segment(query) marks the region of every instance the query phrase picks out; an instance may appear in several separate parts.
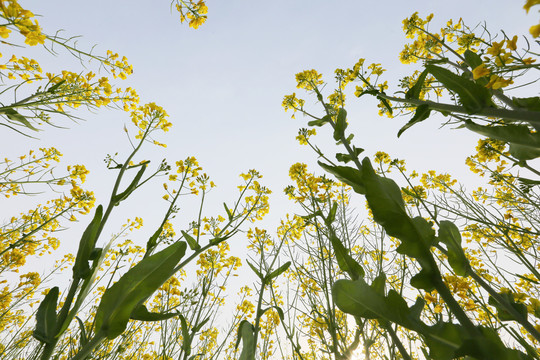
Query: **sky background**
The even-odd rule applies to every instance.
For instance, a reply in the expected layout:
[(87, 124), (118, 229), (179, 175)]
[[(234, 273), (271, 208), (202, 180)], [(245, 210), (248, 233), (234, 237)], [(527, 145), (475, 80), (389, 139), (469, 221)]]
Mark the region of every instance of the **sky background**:
[[(208, 1), (208, 21), (196, 31), (180, 23), (178, 14), (167, 1), (111, 0), (80, 1), (67, 0), (21, 1), (23, 6), (42, 16), (40, 23), (47, 34), (63, 28), (65, 36), (81, 35), (78, 44), (81, 49), (94, 48), (95, 54), (104, 54), (109, 49), (126, 56), (134, 67), (134, 74), (118, 85), (137, 88), (142, 103), (153, 101), (165, 108), (175, 126), (162, 139), (169, 146), (165, 149), (149, 146), (140, 154), (158, 164), (162, 158), (168, 158), (170, 163), (194, 155), (218, 186), (211, 194), (207, 215), (223, 214), (222, 202), (235, 200), (240, 179), (237, 174), (255, 168), (263, 174), (262, 182), (272, 190), (271, 212), (266, 222), (257, 225), (273, 230), (285, 213), (299, 210), (283, 194), (283, 188), (290, 183), (288, 169), (295, 161), (308, 163), (311, 170), (323, 173), (316, 165), (316, 156), (306, 147), (299, 146), (295, 139), (298, 129), (306, 126), (308, 119), (298, 115), (295, 120), (281, 108), (282, 96), (295, 92), (312, 106), (316, 100), (295, 87), (295, 74), (306, 69), (317, 69), (328, 83), (328, 94), (333, 88), (333, 69), (351, 67), (361, 56), (368, 63), (377, 62), (387, 69), (382, 78), (390, 83), (390, 91), (395, 90), (399, 78), (412, 73), (416, 67), (400, 64), (398, 56), (406, 40), (402, 30), (402, 20), (417, 10), (422, 18), (434, 12), (433, 28), (436, 32), (449, 19), (457, 20), (461, 17), (471, 27), (486, 22), (493, 35), (501, 28), (510, 36), (528, 34), (528, 28), (538, 21), (536, 13), (526, 14), (522, 7), (524, 1), (463, 0), (449, 1), (358, 1), (346, 0)], [(354, 143), (371, 155), (380, 149), (407, 161), (409, 170), (449, 172), (472, 186), (475, 180), (464, 165), (465, 157), (473, 153), (477, 137), (463, 130), (439, 129), (441, 121), (435, 118), (408, 130), (398, 139), (396, 133), (409, 119), (404, 117), (391, 119), (380, 117), (373, 99), (349, 97), (347, 106), (350, 128), (355, 135)], [(28, 139), (1, 128), (3, 155), (12, 157), (25, 153), (31, 148), (55, 146), (65, 155), (63, 164), (82, 163), (91, 171), (85, 187), (95, 192), (99, 203), (107, 203), (115, 173), (105, 170), (103, 159), (108, 154), (118, 152), (125, 155), (129, 145), (122, 128), (130, 122), (128, 114), (121, 111), (101, 110), (94, 114), (80, 113), (86, 121), (75, 124), (61, 118), (57, 123), (70, 129), (45, 128), (38, 140)], [(104, 231), (102, 241), (117, 230), (124, 218), (140, 216), (145, 219), (145, 228), (139, 241), (144, 244), (161, 219), (156, 215), (165, 211), (167, 204), (162, 198), (162, 182), (158, 180), (117, 209), (118, 215)], [(68, 69), (76, 72), (83, 71), (81, 64), (64, 52), (52, 57), (40, 47), (14, 53), (33, 55), (47, 72)], [(332, 157), (339, 149), (333, 146), (330, 132), (321, 131), (315, 140)], [(29, 207), (34, 199), (19, 201), (4, 201), (2, 216), (11, 216), (14, 210)], [(186, 204), (175, 222), (178, 234), (193, 219), (191, 206)], [(77, 244), (80, 233), (66, 232), (66, 237), (75, 237)], [(517, 46), (525, 44), (521, 38)]]

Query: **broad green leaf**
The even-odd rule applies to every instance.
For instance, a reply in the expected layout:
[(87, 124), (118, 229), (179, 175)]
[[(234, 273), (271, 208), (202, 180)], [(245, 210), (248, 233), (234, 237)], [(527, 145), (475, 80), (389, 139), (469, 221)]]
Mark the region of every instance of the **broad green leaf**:
[(540, 133), (532, 133), (526, 125), (515, 125), (513, 124), (501, 126), (485, 126), (479, 125), (467, 119), (464, 123), (465, 127), (470, 130), (493, 139), (500, 140), (510, 143), (509, 153), (519, 160), (528, 160), (540, 157)]
[(240, 340), (242, 340), (243, 346), (242, 351), (240, 355), (239, 360), (255, 360), (255, 349), (256, 345), (254, 342), (254, 328), (252, 324), (246, 320), (242, 320), (239, 325), (238, 329), (236, 347), (237, 349), (239, 344)]
[(526, 110), (540, 112), (540, 97), (538, 97), (518, 98), (514, 97), (513, 99), (512, 97), (512, 102), (518, 107), (528, 109)]
[(363, 160), (362, 167), (362, 177), (365, 190), (365, 195), (369, 206), (373, 214), (374, 220), (384, 228), (388, 235), (401, 239), (401, 243), (397, 250), (398, 252), (415, 258), (420, 261), (423, 267), (428, 265), (431, 258), (430, 249), (433, 244), (435, 233), (430, 224), (424, 218), (418, 217), (411, 219), (407, 214), (401, 191), (397, 184), (393, 180), (377, 175), (373, 169), (368, 157)]
[(341, 108), (340, 108), (338, 112), (338, 113), (333, 134), (334, 140), (339, 141), (341, 140), (342, 136), (344, 136), (345, 129), (347, 128), (347, 124), (346, 119), (347, 113), (345, 109)]
[(355, 192), (361, 194), (365, 194), (365, 190), (362, 179), (362, 173), (356, 169), (351, 167), (339, 166), (333, 166), (325, 164), (319, 161), (318, 164), (326, 171), (334, 175), (338, 180), (351, 186)]
[(26, 127), (30, 129), (36, 131), (40, 131), (32, 125), (27, 119), (27, 118), (22, 115), (12, 108), (6, 108), (4, 109), (0, 109), (0, 114), (3, 114), (7, 116), (7, 118), (13, 121), (21, 123)]
[(472, 338), (464, 339), (462, 346), (455, 352), (454, 356), (457, 357), (469, 356), (477, 359), (508, 360), (520, 360), (531, 359), (530, 357), (520, 351), (506, 347), (496, 330), (490, 328), (478, 327), (482, 334), (483, 335)]
[(332, 244), (338, 265), (341, 270), (345, 272), (349, 275), (351, 279), (356, 280), (361, 277), (364, 277), (365, 273), (361, 265), (350, 255), (348, 250), (337, 237), (333, 231), (332, 231), (329, 237)]
[(335, 201), (334, 201), (327, 217), (325, 220), (326, 225), (329, 226), (335, 221), (336, 213), (337, 213), (338, 203)]
[(59, 293), (59, 287), (53, 287), (45, 296), (38, 309), (36, 315), (36, 327), (33, 332), (33, 337), (44, 343), (49, 343), (53, 341), (56, 335), (57, 318), (56, 311)]
[(401, 238), (407, 232), (411, 231), (412, 225), (409, 217), (405, 209), (405, 204), (402, 197), (401, 190), (393, 180), (379, 176), (374, 171), (367, 156), (362, 163), (362, 171), (361, 176), (365, 191), (365, 195), (371, 210), (372, 210), (375, 221), (382, 225), (390, 236)]
[(456, 324), (441, 321), (430, 327), (424, 337), (426, 344), (429, 348), (429, 358), (440, 360), (450, 360), (455, 358), (455, 352), (462, 344), (467, 337), (467, 333), (463, 327), (457, 324)]
[(272, 272), (268, 275), (267, 276), (265, 280), (265, 283), (269, 283), (272, 280), (280, 275), (284, 272), (290, 267), (291, 263), (291, 261), (289, 261)]
[(191, 250), (199, 250), (201, 247), (193, 237), (184, 231), (181, 231), (181, 232), (188, 244)]
[(491, 100), (491, 94), (488, 89), (470, 80), (464, 78), (444, 68), (433, 65), (426, 65), (426, 70), (430, 72), (445, 88), (457, 94), (462, 105), (464, 106), (468, 113), (473, 114), (484, 108), (492, 105)]
[(96, 209), (94, 217), (83, 233), (79, 245), (75, 262), (73, 268), (74, 278), (84, 279), (90, 275), (89, 259), (96, 255), (91, 253), (95, 250), (95, 245), (97, 238), (97, 232), (101, 224), (103, 213), (103, 208), (100, 204)]
[(149, 322), (152, 321), (160, 321), (169, 319), (179, 315), (178, 313), (156, 313), (148, 311), (148, 310), (144, 304), (140, 304), (131, 312), (130, 319)]
[(350, 160), (351, 162), (351, 156), (347, 154), (340, 153), (336, 153), (335, 157), (339, 162), (348, 163)]
[(410, 88), (405, 95), (405, 99), (419, 99), (420, 94), (424, 84), (426, 76), (427, 76), (428, 72), (427, 70), (424, 70), (419, 76), (415, 85)]
[(332, 119), (330, 115), (327, 115), (323, 117), (323, 118), (310, 121), (308, 123), (309, 126), (315, 126), (319, 127), (324, 125), (332, 121)]
[(97, 309), (95, 317), (96, 328), (98, 332), (103, 332), (108, 339), (114, 339), (124, 331), (126, 327), (132, 312), (137, 306), (145, 301), (149, 297), (166, 281), (172, 276), (175, 267), (184, 255), (187, 247), (185, 242), (177, 242), (163, 250), (142, 260), (121, 277), (113, 286), (106, 290)]
[(467, 49), (464, 53), (464, 56), (467, 63), (471, 69), (472, 70), (479, 66), (483, 64), (482, 58), (476, 53)]
[(419, 106), (418, 106), (416, 110), (415, 114), (411, 120), (399, 130), (397, 135), (398, 139), (404, 131), (416, 124), (425, 120), (430, 117), (431, 110), (427, 104), (423, 104)]
[(332, 287), (332, 294), (334, 301), (338, 307), (343, 312), (364, 318), (381, 319), (396, 323), (414, 330), (418, 330), (419, 325), (412, 322), (409, 315), (410, 311), (404, 299), (398, 293), (393, 290), (389, 291), (388, 296), (384, 296), (370, 286), (361, 278), (355, 281), (342, 279), (336, 281)]
[(419, 295), (416, 299), (416, 300), (414, 305), (410, 307), (410, 311), (409, 315), (410, 315), (412, 321), (420, 321), (421, 314), (424, 308), (425, 304), (425, 300), (420, 296)]
[(440, 222), (438, 239), (447, 246), (448, 253), (447, 253), (449, 264), (457, 275), (462, 276), (467, 276), (470, 269), (469, 261), (466, 257), (461, 244), (461, 237), (460, 232), (456, 225), (449, 221), (444, 220)]
[(147, 167), (147, 163), (143, 165), (142, 164), (141, 168), (125, 191), (121, 193), (114, 196), (111, 201), (117, 205), (122, 201), (124, 200), (134, 191), (143, 175)]
[(430, 262), (431, 256), (430, 249), (435, 243), (436, 238), (435, 235), (435, 231), (432, 226), (432, 223), (419, 216), (411, 220), (413, 230), (405, 233), (400, 237), (401, 243), (396, 250), (401, 254), (405, 254), (415, 258), (420, 262), (422, 266), (426, 271), (431, 270), (432, 263)]
[(264, 277), (260, 271), (253, 265), (248, 261), (246, 260), (247, 263), (250, 267), (255, 273), (259, 278), (260, 279), (264, 281)]
[(508, 293), (500, 293), (499, 295), (503, 298), (506, 304), (501, 304), (491, 296), (489, 298), (488, 303), (493, 306), (497, 309), (497, 314), (498, 318), (502, 321), (507, 321), (518, 320), (508, 311), (507, 307), (510, 307), (519, 314), (520, 314), (522, 318), (526, 319), (528, 314), (527, 308), (525, 304), (516, 302), (514, 299), (512, 294)]
[(426, 269), (422, 269), (422, 270), (411, 278), (410, 283), (412, 286), (418, 289), (422, 289), (426, 291), (426, 292), (430, 292), (435, 289), (435, 280), (433, 272)]
[(370, 287), (374, 290), (379, 294), (384, 296), (385, 295), (386, 281), (386, 274), (382, 271), (373, 281)]

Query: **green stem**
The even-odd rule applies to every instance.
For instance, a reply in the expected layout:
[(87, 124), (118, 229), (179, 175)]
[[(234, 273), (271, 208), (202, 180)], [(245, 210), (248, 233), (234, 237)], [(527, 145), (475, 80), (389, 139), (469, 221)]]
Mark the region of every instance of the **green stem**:
[(71, 360), (82, 360), (86, 358), (105, 338), (105, 335), (104, 335), (100, 332), (95, 336), (85, 345), (83, 347)]

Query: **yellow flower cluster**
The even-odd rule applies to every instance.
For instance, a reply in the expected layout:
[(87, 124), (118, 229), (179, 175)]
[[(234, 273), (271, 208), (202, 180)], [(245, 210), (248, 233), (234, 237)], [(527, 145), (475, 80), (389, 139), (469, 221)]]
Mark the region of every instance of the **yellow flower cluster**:
[(303, 128), (301, 129), (300, 129), (297, 138), (296, 136), (296, 140), (301, 144), (299, 145), (307, 145), (310, 137), (316, 135), (316, 130), (314, 129), (307, 129)]
[(323, 84), (322, 75), (317, 72), (317, 71), (313, 69), (311, 70), (306, 70), (297, 74), (296, 73), (297, 88), (302, 88), (308, 91), (312, 91), (316, 89), (319, 85)]
[(324, 203), (330, 199), (334, 199), (337, 197), (338, 189), (343, 185), (332, 181), (334, 180), (321, 176), (315, 176), (314, 174), (307, 171), (307, 164), (297, 163), (291, 166), (289, 172), (289, 176), (296, 184), (296, 186), (289, 186), (284, 190), (291, 200), (301, 203), (307, 201), (309, 202), (314, 201)]
[[(46, 35), (42, 33), (38, 21), (34, 18), (34, 14), (30, 11), (22, 8), (19, 4), (17, 0), (2, 0), (0, 3), (0, 17), (7, 21), (9, 25), (13, 25), (25, 38), (25, 42), (27, 45), (34, 46), (39, 44), (43, 44), (46, 38)], [(9, 35), (10, 31), (6, 26), (2, 26), (0, 32), (1, 36), (6, 39)]]
[(138, 134), (134, 137), (137, 139), (147, 141), (159, 146), (166, 147), (166, 145), (155, 140), (150, 136), (154, 131), (159, 130), (166, 132), (172, 127), (172, 123), (167, 120), (168, 116), (167, 112), (161, 107), (152, 102), (138, 107), (131, 112), (131, 119), (133, 123), (138, 129)]
[(203, 24), (204, 24), (207, 19), (208, 8), (204, 0), (189, 0), (185, 1), (181, 0), (175, 0), (176, 4), (175, 6), (177, 11), (180, 13), (180, 18), (181, 22), (188, 21), (190, 27), (196, 29)]

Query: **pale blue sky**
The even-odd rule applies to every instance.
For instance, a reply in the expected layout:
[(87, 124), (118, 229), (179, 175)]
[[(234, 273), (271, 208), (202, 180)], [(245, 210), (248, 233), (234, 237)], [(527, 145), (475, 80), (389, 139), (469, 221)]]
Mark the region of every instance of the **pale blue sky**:
[[(263, 182), (273, 190), (268, 228), (273, 229), (279, 219), (294, 208), (281, 191), (288, 183), (289, 166), (297, 161), (315, 164), (315, 155), (294, 140), (298, 128), (306, 126), (307, 119), (299, 115), (295, 120), (281, 109), (282, 96), (296, 91), (294, 74), (305, 69), (318, 69), (330, 83), (336, 67), (350, 67), (361, 57), (389, 69), (383, 76), (392, 86), (402, 76), (413, 72), (413, 67), (399, 64), (398, 55), (406, 40), (400, 22), (417, 10), (424, 17), (433, 11), (435, 30), (449, 20), (463, 18), (466, 24), (473, 26), (484, 21), (493, 34), (502, 28), (510, 35), (527, 33), (528, 27), (537, 22), (537, 13), (526, 15), (521, 1), (484, 0), (426, 1), (279, 0), (275, 1), (208, 0), (209, 16), (207, 23), (196, 31), (181, 23), (175, 10), (171, 13), (168, 1), (112, 0), (80, 1), (68, 0), (20, 1), (25, 6), (43, 17), (40, 22), (47, 33), (64, 28), (66, 35), (82, 35), (78, 45), (85, 50), (95, 44), (95, 52), (103, 55), (108, 48), (128, 58), (136, 72), (121, 84), (138, 89), (142, 102), (154, 101), (166, 109), (175, 127), (163, 139), (168, 145), (167, 150), (147, 148), (144, 153), (157, 165), (164, 156), (173, 162), (193, 154), (218, 185), (213, 197), (218, 207), (208, 215), (223, 211), (220, 203), (234, 199), (239, 173), (255, 167), (264, 175)], [(408, 118), (379, 118), (375, 103), (366, 97), (359, 99), (349, 97), (348, 107), (350, 127), (356, 135), (355, 144), (366, 149), (368, 156), (381, 149), (396, 157), (407, 159), (410, 169), (449, 171), (468, 180), (463, 159), (474, 151), (475, 137), (464, 131), (436, 130), (440, 123), (434, 119), (409, 130), (398, 140), (395, 134)], [(57, 146), (65, 155), (65, 163), (84, 163), (92, 172), (86, 185), (95, 191), (101, 204), (107, 201), (113, 174), (106, 172), (103, 163), (104, 155), (129, 148), (122, 129), (130, 118), (121, 111), (100, 111), (94, 115), (85, 115), (86, 122), (77, 125), (61, 120), (70, 130), (45, 129), (39, 141), (26, 139), (3, 130), (3, 148), (8, 155), (23, 153), (30, 147)], [(157, 182), (119, 209), (123, 218), (138, 216), (145, 218), (149, 234), (160, 220), (152, 214), (165, 209), (166, 203), (160, 199), (161, 185)], [(77, 73), (82, 67), (65, 53), (58, 56), (36, 55), (45, 70), (71, 69)], [(321, 132), (318, 142), (335, 153), (329, 133)], [(178, 216), (178, 232), (193, 218)], [(297, 90), (311, 104), (315, 100)], [(110, 227), (103, 235), (116, 231), (118, 227)], [(148, 208), (148, 201), (152, 201), (158, 208)]]

